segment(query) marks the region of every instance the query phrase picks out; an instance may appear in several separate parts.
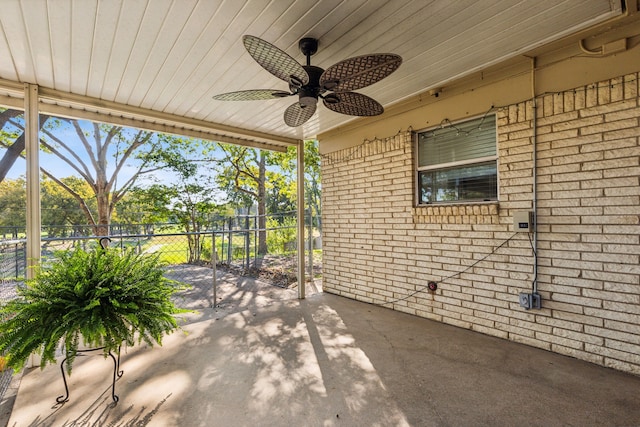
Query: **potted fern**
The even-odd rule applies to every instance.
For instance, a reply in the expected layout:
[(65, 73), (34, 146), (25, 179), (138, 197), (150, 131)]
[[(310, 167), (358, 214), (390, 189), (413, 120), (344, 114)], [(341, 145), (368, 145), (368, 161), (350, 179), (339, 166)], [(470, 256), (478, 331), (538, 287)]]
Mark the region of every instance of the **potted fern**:
[(87, 251), (77, 248), (72, 251), (62, 253), (59, 259), (49, 268), (40, 270), (34, 278), (18, 289), (18, 298), (3, 305), (0, 309), (0, 350), (5, 356), (7, 366), (17, 371), (23, 368), (30, 355), (35, 354), (41, 357), (40, 367), (44, 368), (47, 363), (55, 363), (57, 350), (62, 342), (65, 358), (66, 372), (71, 373), (73, 362), (82, 345), (101, 349), (106, 357), (113, 352), (118, 352), (121, 345), (144, 342), (150, 345), (161, 344), (163, 335), (174, 331), (178, 326), (174, 315), (182, 311), (173, 304), (170, 296), (179, 289), (176, 282), (165, 278), (157, 255), (136, 254), (133, 250), (122, 252), (117, 249), (106, 248)]

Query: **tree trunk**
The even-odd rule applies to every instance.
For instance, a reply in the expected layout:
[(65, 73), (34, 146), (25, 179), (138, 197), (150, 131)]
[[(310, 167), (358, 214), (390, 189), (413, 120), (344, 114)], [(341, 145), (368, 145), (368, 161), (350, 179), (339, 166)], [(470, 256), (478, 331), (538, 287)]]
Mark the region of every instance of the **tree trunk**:
[(108, 236), (109, 234), (110, 217), (111, 213), (110, 211), (109, 194), (108, 192), (101, 192), (97, 195), (98, 215), (98, 220), (94, 228), (96, 236)]
[[(189, 246), (189, 264), (193, 264), (201, 260), (201, 245), (200, 234), (188, 234)], [(200, 233), (200, 227), (197, 218), (196, 212), (192, 209), (190, 219), (191, 225), (190, 229), (191, 229), (193, 233)]]
[(0, 183), (4, 180), (7, 174), (15, 162), (20, 156), (20, 155), (25, 148), (25, 137), (24, 133), (22, 133), (7, 150), (4, 155), (0, 161)]
[[(0, 183), (4, 180), (7, 174), (17, 159), (18, 159), (25, 148), (25, 135), (24, 131), (14, 142), (11, 146), (8, 147), (4, 155), (0, 161)], [(2, 128), (7, 121), (20, 115), (23, 112), (14, 110), (8, 110), (0, 114), (0, 128)], [(39, 120), (40, 129), (49, 116), (47, 115), (40, 115)]]

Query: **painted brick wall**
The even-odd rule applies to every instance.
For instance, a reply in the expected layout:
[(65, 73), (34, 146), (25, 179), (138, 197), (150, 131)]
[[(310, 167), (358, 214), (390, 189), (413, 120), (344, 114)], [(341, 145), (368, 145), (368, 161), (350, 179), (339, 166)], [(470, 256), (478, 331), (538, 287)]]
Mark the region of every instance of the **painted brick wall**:
[[(637, 73), (560, 93), (551, 94), (529, 101), (501, 108), (497, 111), (500, 202), (492, 204), (414, 207), (413, 137), (410, 130), (382, 140), (364, 141), (361, 145), (326, 155), (323, 160), (323, 235), (325, 291), (523, 343), (640, 375), (640, 107)], [(542, 297), (543, 310), (524, 310), (518, 304), (518, 292), (530, 292), (534, 274), (531, 235), (513, 232), (513, 211), (533, 209), (533, 126), (536, 122), (538, 217), (538, 289)], [(434, 293), (425, 288), (430, 279), (440, 283)]]

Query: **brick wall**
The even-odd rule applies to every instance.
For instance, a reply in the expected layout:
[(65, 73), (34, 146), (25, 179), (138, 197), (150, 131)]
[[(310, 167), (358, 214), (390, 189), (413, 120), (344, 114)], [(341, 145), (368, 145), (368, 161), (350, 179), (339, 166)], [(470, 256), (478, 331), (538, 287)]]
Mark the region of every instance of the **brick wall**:
[[(500, 108), (497, 113), (499, 164), (499, 203), (472, 205), (441, 205), (414, 207), (413, 137), (410, 130), (382, 140), (365, 141), (359, 146), (331, 153), (323, 158), (323, 212), (324, 290), (330, 292), (575, 357), (640, 375), (640, 102), (638, 96), (638, 73), (550, 95), (528, 101)], [(542, 296), (542, 310), (525, 310), (518, 304), (518, 292), (531, 292), (534, 258), (529, 234), (513, 232), (512, 212), (533, 209), (533, 139), (534, 109), (536, 113), (538, 240), (538, 290)], [(430, 279), (440, 284), (434, 293), (425, 288)]]

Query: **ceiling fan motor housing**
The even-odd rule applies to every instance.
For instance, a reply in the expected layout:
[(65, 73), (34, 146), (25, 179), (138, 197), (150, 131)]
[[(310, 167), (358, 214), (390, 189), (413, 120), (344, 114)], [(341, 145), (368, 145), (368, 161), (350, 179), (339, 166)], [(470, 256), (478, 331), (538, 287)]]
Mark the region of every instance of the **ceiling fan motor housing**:
[(317, 104), (318, 96), (320, 95), (321, 91), (319, 83), (320, 77), (323, 73), (324, 69), (314, 66), (303, 66), (303, 67), (309, 76), (309, 80), (308, 84), (301, 87), (298, 91), (300, 104), (303, 108), (307, 106)]

